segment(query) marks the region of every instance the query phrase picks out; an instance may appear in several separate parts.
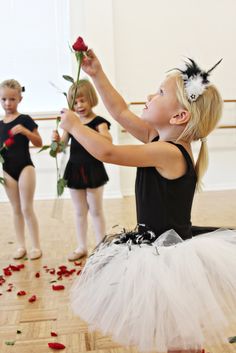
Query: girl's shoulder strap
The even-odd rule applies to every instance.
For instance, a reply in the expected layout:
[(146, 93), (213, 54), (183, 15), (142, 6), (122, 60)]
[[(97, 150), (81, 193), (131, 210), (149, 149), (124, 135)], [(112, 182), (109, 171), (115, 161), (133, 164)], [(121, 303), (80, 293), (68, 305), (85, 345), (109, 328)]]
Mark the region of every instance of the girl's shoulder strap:
[(171, 141), (167, 141), (167, 142), (176, 146), (182, 153), (185, 158), (185, 161), (186, 159), (188, 165), (191, 165), (194, 169), (194, 164), (192, 159), (187, 151), (183, 145), (175, 143)]

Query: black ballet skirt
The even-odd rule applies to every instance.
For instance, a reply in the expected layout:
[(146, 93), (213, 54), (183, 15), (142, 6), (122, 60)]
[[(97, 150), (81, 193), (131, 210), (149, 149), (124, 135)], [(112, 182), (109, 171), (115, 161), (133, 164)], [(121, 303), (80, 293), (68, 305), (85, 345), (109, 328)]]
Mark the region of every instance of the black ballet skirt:
[[(105, 184), (109, 179), (105, 168), (103, 163), (92, 156), (72, 135), (68, 135), (71, 141), (70, 154), (69, 160), (66, 166), (64, 174), (64, 179), (67, 180), (67, 186), (72, 189), (77, 189), (96, 188), (101, 186)], [(106, 123), (110, 129), (110, 123), (105, 119), (97, 115), (93, 120), (89, 122), (86, 126), (96, 130), (99, 124)]]

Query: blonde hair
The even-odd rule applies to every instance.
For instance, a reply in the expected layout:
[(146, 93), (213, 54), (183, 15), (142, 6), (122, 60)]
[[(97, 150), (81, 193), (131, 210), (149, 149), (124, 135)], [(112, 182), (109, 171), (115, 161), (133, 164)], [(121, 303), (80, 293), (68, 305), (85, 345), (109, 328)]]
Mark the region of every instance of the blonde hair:
[(92, 84), (88, 80), (84, 79), (82, 80), (80, 80), (78, 84), (74, 83), (69, 89), (67, 98), (68, 100), (69, 106), (73, 109), (72, 105), (74, 96), (75, 94), (75, 99), (82, 96), (86, 98), (86, 99), (92, 107), (96, 106), (98, 103), (98, 98), (95, 89)]
[(9, 80), (4, 80), (4, 81), (0, 83), (0, 88), (8, 88), (17, 90), (20, 96), (21, 96), (21, 94), (24, 90), (23, 88), (17, 80), (13, 79), (7, 79)]
[(177, 98), (182, 107), (190, 113), (190, 118), (184, 130), (177, 140), (181, 139), (189, 141), (194, 141), (201, 140), (201, 145), (195, 168), (197, 176), (197, 189), (201, 190), (201, 180), (208, 166), (208, 150), (206, 142), (206, 138), (216, 127), (220, 119), (222, 114), (223, 101), (219, 92), (215, 86), (211, 84), (208, 85), (203, 93), (193, 102), (188, 101), (183, 80), (181, 74), (179, 72), (168, 75), (175, 78), (176, 82), (176, 90)]

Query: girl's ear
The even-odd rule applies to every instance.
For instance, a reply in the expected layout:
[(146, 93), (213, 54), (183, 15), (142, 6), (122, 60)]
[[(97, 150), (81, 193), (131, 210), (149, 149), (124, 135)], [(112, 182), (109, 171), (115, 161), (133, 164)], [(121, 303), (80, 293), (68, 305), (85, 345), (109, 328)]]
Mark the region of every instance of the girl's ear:
[(188, 122), (190, 118), (190, 113), (186, 110), (181, 110), (178, 114), (173, 116), (170, 120), (171, 121), (169, 121), (171, 125), (179, 125), (188, 123)]

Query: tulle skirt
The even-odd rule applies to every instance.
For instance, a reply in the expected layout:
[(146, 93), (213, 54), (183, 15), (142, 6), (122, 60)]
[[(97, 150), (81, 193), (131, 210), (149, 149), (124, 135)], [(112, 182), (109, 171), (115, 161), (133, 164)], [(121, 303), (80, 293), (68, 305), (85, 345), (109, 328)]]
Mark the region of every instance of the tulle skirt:
[(111, 240), (103, 242), (88, 259), (81, 275), (73, 285), (71, 295), (72, 307), (75, 313), (88, 323), (90, 328), (112, 336), (114, 340), (126, 346), (135, 345), (141, 351), (152, 351), (165, 352), (169, 349), (198, 349), (206, 344), (221, 344), (227, 341), (226, 331), (231, 325), (236, 324), (236, 231), (223, 230), (205, 234), (183, 241), (174, 230), (169, 230), (156, 239), (150, 231), (150, 238), (154, 237), (154, 242), (146, 241), (143, 237), (136, 234), (135, 239), (128, 237), (125, 242), (121, 241), (127, 234), (120, 235)]

